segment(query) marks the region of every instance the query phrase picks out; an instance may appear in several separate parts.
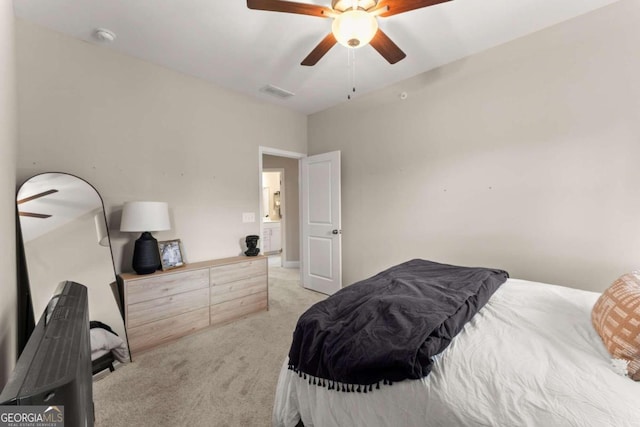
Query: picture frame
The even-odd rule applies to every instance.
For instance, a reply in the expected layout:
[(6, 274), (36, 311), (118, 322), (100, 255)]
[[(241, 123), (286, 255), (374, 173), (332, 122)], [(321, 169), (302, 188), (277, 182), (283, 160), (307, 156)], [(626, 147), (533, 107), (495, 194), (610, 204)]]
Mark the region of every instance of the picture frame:
[(181, 243), (180, 239), (172, 239), (174, 240), (158, 241), (158, 249), (160, 257), (162, 270), (164, 271), (179, 267), (185, 264), (181, 248)]

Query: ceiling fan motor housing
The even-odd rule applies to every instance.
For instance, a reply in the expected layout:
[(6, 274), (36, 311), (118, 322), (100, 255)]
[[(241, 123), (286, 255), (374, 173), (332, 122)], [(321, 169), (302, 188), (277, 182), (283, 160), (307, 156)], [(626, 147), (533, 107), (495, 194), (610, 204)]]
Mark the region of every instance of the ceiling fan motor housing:
[[(353, 0), (332, 0), (332, 9), (338, 11), (343, 12), (347, 10), (352, 8), (353, 4)], [(378, 5), (378, 0), (358, 0), (358, 9), (367, 10), (373, 8)]]

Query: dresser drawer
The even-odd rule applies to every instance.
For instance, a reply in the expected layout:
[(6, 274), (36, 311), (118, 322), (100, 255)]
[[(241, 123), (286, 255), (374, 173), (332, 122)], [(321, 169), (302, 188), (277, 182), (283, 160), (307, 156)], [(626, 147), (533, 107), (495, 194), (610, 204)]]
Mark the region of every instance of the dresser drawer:
[(243, 262), (213, 267), (210, 272), (211, 280), (211, 285), (217, 285), (267, 274), (267, 266), (266, 259), (259, 259), (257, 260), (247, 261)]
[(173, 274), (167, 274), (159, 276), (151, 276), (147, 278), (128, 282), (125, 290), (126, 294), (126, 305), (134, 304), (185, 292), (208, 287), (209, 285), (209, 269), (201, 269), (197, 270), (177, 272)]
[(207, 307), (147, 324), (127, 330), (129, 345), (132, 352), (137, 352), (151, 348), (163, 343), (173, 340), (206, 327), (209, 325), (209, 308)]
[(266, 290), (264, 291), (241, 298), (213, 305), (210, 308), (210, 320), (212, 325), (220, 324), (254, 312), (263, 310), (267, 308), (268, 299)]
[(244, 297), (253, 294), (267, 291), (267, 276), (263, 275), (224, 284), (212, 286), (210, 292), (210, 304), (212, 305)]
[(127, 310), (127, 326), (133, 328), (148, 323), (181, 314), (193, 310), (209, 306), (209, 287), (186, 292), (128, 305)]

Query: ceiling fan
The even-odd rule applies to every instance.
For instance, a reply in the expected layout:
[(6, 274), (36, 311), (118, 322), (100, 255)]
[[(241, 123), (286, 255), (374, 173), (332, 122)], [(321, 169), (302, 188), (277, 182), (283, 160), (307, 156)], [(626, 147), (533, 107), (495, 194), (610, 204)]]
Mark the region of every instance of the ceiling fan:
[(311, 52), (302, 62), (302, 66), (314, 66), (337, 42), (349, 48), (357, 48), (369, 44), (385, 58), (391, 64), (395, 64), (407, 56), (378, 26), (377, 17), (388, 17), (405, 12), (446, 2), (451, 0), (331, 0), (331, 8), (323, 6), (279, 0), (247, 0), (247, 5), (250, 9), (301, 14), (333, 19), (332, 30)]
[[(57, 192), (60, 190), (52, 189), (21, 199), (20, 198), (17, 202), (18, 205), (40, 198)], [(19, 216), (30, 217), (44, 219), (51, 217), (52, 215), (20, 211), (18, 211)]]

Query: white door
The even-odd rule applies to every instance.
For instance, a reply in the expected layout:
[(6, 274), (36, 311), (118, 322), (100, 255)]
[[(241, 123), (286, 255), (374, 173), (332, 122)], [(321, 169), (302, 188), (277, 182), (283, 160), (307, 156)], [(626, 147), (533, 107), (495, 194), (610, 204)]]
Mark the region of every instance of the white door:
[(301, 249), (302, 281), (304, 287), (313, 290), (330, 295), (342, 288), (341, 265), (341, 211), (340, 188), (340, 151), (301, 158), (302, 222), (302, 245)]

